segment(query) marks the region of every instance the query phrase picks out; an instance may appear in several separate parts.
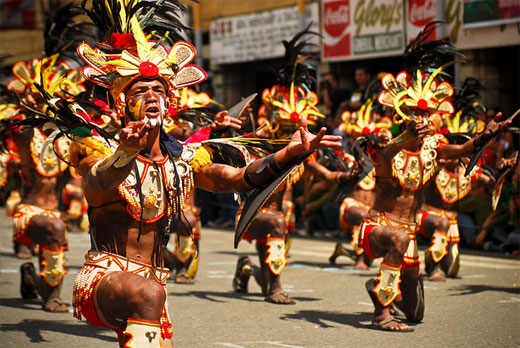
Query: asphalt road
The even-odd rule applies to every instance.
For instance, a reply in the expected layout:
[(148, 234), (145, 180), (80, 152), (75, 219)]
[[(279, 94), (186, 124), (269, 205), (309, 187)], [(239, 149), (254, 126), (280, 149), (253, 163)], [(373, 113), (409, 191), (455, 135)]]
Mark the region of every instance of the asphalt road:
[[(258, 286), (251, 279), (249, 295), (239, 295), (232, 292), (231, 281), (238, 256), (244, 254), (254, 255), (254, 246), (243, 241), (237, 250), (233, 249), (233, 232), (203, 228), (199, 272), (194, 285), (178, 285), (169, 280), (168, 287), (169, 310), (175, 330), (173, 344), (177, 348), (206, 347), (256, 348), (367, 347), (520, 347), (520, 260), (502, 257), (498, 254), (462, 254), (460, 279), (451, 279), (444, 283), (425, 282), (426, 313), (423, 322), (416, 325), (414, 333), (392, 333), (377, 331), (369, 327), (373, 308), (364, 289), (365, 280), (377, 274), (377, 267), (368, 272), (354, 272), (350, 259), (340, 257), (336, 266), (328, 265), (328, 258), (334, 247), (334, 240), (298, 239), (294, 241), (289, 264), (284, 270), (282, 279), (286, 290), (299, 302), (295, 305), (287, 306), (275, 305), (265, 302)], [(76, 320), (71, 313), (61, 314), (42, 312), (40, 300), (23, 301), (19, 294), (19, 265), (23, 262), (15, 258), (11, 242), (11, 219), (0, 209), (0, 347), (117, 347), (115, 333)], [(70, 250), (67, 254), (67, 273), (62, 291), (63, 301), (71, 303), (73, 281), (83, 262), (83, 256), (89, 246), (88, 234), (71, 234), (69, 238)]]

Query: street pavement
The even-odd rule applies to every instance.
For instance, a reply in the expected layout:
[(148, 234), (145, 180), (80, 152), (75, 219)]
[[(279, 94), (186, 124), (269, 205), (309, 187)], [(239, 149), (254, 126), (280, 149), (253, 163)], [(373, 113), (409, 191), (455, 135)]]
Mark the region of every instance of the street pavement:
[[(194, 285), (181, 285), (168, 281), (168, 306), (174, 328), (173, 346), (180, 348), (204, 347), (257, 348), (394, 347), (520, 347), (520, 260), (505, 257), (499, 254), (462, 252), (460, 279), (451, 279), (443, 283), (425, 282), (426, 313), (423, 322), (413, 325), (415, 331), (411, 333), (378, 332), (370, 327), (373, 307), (363, 286), (366, 280), (377, 275), (377, 266), (366, 272), (353, 271), (351, 259), (343, 257), (338, 259), (338, 265), (329, 265), (328, 260), (336, 241), (298, 238), (294, 240), (288, 265), (281, 274), (285, 289), (298, 303), (294, 305), (276, 305), (265, 302), (258, 286), (251, 278), (248, 295), (233, 294), (231, 284), (238, 256), (248, 254), (258, 263), (253, 244), (242, 242), (237, 249), (233, 249), (233, 231), (203, 228), (201, 241), (199, 271)], [(0, 208), (0, 347), (118, 347), (115, 333), (77, 320), (69, 313), (62, 314), (42, 312), (40, 300), (22, 300), (19, 294), (19, 267), (23, 262), (14, 256), (11, 241), (12, 229), (10, 220)], [(71, 303), (73, 281), (81, 266), (90, 244), (88, 234), (70, 234), (66, 265), (68, 270), (62, 289), (63, 301)]]

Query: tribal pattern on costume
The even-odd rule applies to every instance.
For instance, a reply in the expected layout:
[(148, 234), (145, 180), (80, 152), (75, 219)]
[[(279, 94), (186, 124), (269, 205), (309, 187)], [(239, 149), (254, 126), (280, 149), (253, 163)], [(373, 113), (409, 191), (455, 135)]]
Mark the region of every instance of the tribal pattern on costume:
[[(141, 183), (144, 207), (143, 216), (143, 222), (148, 223), (152, 223), (158, 220), (166, 214), (167, 216), (174, 215), (179, 211), (183, 209), (186, 201), (193, 186), (193, 170), (190, 163), (195, 157), (196, 151), (196, 145), (186, 145), (180, 158), (175, 161), (176, 170), (168, 157), (156, 162), (159, 168), (155, 168), (153, 160), (138, 155), (136, 162)], [(139, 196), (136, 173), (133, 169), (128, 177), (119, 185), (118, 190), (121, 196), (128, 202), (127, 211), (135, 220), (140, 221), (141, 215), (141, 207)], [(181, 207), (177, 206), (176, 200), (173, 200), (173, 207), (167, 201), (167, 197), (180, 196)], [(181, 184), (176, 186), (175, 171), (177, 171)], [(164, 193), (165, 187), (168, 191), (168, 194)]]
[(445, 168), (439, 171), (436, 177), (435, 182), (437, 188), (443, 201), (447, 203), (454, 203), (465, 197), (471, 190), (473, 180), (477, 178), (480, 169), (476, 166), (469, 175), (465, 177), (463, 169), (457, 174), (449, 171)]
[(443, 135), (438, 134), (432, 136), (426, 137), (420, 150), (416, 152), (409, 151), (404, 149), (397, 154), (392, 160), (392, 172), (394, 177), (398, 179), (401, 186), (404, 190), (410, 191), (414, 191), (422, 187), (435, 173), (437, 161), (437, 149), (440, 147), (443, 140)]

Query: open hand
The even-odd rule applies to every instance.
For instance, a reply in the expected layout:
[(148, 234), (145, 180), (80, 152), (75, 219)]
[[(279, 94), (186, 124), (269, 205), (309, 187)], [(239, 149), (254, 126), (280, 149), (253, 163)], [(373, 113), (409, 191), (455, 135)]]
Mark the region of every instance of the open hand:
[(306, 115), (303, 115), (300, 120), (300, 125), (298, 130), (293, 135), (290, 142), (287, 147), (287, 154), (293, 158), (304, 154), (313, 152), (319, 148), (328, 147), (342, 147), (341, 136), (329, 135), (325, 135), (326, 129), (325, 127), (321, 128), (318, 134), (315, 135), (308, 131), (307, 120)]
[(502, 112), (498, 112), (492, 121), (488, 123), (483, 133), (483, 136), (487, 139), (493, 137), (499, 133), (505, 128), (511, 124), (512, 120), (508, 120), (500, 122), (500, 118), (502, 117)]
[(213, 122), (210, 127), (214, 131), (223, 130), (221, 129), (228, 128), (228, 127), (237, 130), (241, 128), (242, 126), (242, 121), (238, 119), (227, 116), (228, 112), (228, 111), (224, 110), (216, 114)]

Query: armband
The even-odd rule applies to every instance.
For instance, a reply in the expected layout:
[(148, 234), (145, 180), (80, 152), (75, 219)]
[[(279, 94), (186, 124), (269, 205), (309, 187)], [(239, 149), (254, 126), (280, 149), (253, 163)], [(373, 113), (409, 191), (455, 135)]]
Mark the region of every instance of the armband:
[(93, 176), (96, 176), (97, 172), (106, 171), (109, 167), (113, 166), (116, 168), (121, 168), (125, 166), (129, 163), (136, 158), (140, 151), (140, 148), (129, 147), (122, 144), (114, 152), (105, 158), (99, 161), (92, 167), (91, 172)]
[(248, 165), (244, 173), (244, 179), (246, 183), (250, 186), (255, 188), (260, 187), (269, 182), (276, 177), (276, 174), (282, 170), (276, 166), (274, 159), (274, 153), (263, 158), (257, 170), (254, 171), (254, 177), (263, 182), (260, 184), (258, 184), (253, 181), (251, 177), (252, 174), (250, 172), (252, 165), (256, 165), (257, 161), (254, 162)]

